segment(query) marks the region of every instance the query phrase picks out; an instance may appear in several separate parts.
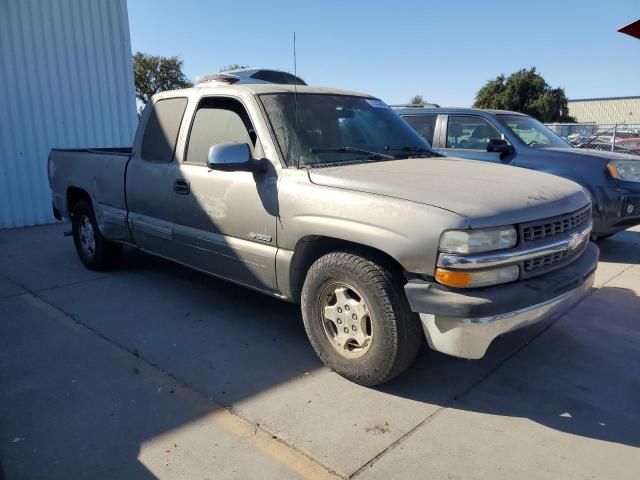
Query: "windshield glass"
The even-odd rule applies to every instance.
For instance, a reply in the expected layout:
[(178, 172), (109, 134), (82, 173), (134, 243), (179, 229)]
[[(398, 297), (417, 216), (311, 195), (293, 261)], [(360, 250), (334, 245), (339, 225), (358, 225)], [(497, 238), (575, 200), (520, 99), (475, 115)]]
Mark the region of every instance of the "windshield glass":
[(430, 145), (382, 101), (371, 98), (341, 95), (298, 93), (297, 98), (297, 126), (296, 122), (295, 93), (260, 94), (261, 100), (288, 165), (296, 165), (299, 159), (300, 165), (310, 166), (318, 164), (348, 162), (360, 159), (377, 160), (403, 158), (413, 155), (427, 156), (436, 154), (431, 152)]
[(531, 117), (518, 115), (509, 115), (501, 114), (497, 116), (510, 130), (526, 144), (534, 148), (546, 148), (551, 147), (570, 148), (571, 145), (554, 132), (538, 121)]

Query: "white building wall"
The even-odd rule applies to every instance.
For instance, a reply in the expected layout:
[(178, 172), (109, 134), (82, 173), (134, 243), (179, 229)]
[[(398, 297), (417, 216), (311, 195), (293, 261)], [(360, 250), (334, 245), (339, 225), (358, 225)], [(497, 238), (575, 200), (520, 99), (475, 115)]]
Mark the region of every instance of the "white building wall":
[(604, 98), (596, 99), (569, 100), (568, 103), (569, 114), (576, 119), (577, 122), (582, 123), (627, 124), (640, 124), (640, 96), (638, 97)]
[(48, 153), (52, 147), (62, 148), (124, 146), (131, 145), (137, 121), (130, 40), (126, 0), (0, 0), (0, 228), (15, 227), (47, 223), (53, 221), (47, 166)]

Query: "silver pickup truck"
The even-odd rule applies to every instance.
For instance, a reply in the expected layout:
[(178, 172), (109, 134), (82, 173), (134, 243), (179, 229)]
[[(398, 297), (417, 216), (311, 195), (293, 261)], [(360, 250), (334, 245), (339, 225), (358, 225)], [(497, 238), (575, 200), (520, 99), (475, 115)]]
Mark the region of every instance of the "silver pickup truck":
[(432, 349), (459, 357), (480, 359), (496, 336), (563, 312), (592, 286), (599, 250), (590, 242), (591, 208), (589, 195), (577, 184), (559, 177), (518, 168), (444, 158), (431, 151), (421, 137), (385, 104), (372, 96), (339, 90), (287, 85), (230, 85), (212, 81), (193, 88), (157, 94), (144, 111), (132, 148), (53, 150), (48, 160), (55, 216), (71, 219), (74, 242), (81, 261), (90, 269), (103, 270), (112, 266), (125, 244), (273, 296), (301, 304), (303, 322), (316, 353), (329, 368), (362, 385), (377, 385), (398, 375), (412, 363), (425, 336)]

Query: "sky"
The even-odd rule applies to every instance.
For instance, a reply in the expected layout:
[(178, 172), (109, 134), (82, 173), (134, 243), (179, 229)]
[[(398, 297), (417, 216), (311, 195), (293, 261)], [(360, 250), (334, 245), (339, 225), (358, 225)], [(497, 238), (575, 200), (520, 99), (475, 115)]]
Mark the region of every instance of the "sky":
[(471, 106), (478, 89), (496, 76), (535, 66), (552, 87), (563, 87), (569, 99), (640, 95), (640, 40), (616, 32), (618, 28), (640, 18), (640, 0), (556, 0), (484, 1), (370, 0), (271, 1), (237, 0), (128, 0), (132, 50), (163, 56), (180, 56), (185, 74), (192, 79), (197, 75), (218, 72), (223, 65), (237, 64), (293, 71), (293, 32), (296, 31), (297, 73), (309, 84), (342, 88), (369, 93), (391, 104), (407, 103), (413, 95), (420, 94), (428, 101), (445, 106)]

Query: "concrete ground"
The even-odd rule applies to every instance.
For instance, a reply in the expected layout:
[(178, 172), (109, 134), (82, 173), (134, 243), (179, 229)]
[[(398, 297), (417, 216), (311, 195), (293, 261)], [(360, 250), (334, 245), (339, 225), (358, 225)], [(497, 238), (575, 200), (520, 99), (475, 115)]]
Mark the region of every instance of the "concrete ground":
[(146, 478), (188, 479), (391, 478), (506, 479), (638, 479), (640, 465), (640, 229), (625, 232), (603, 242), (596, 287), (583, 302), (556, 321), (510, 334), (495, 342), (485, 360), (467, 361), (424, 350), (415, 365), (404, 375), (381, 388), (362, 388), (324, 369), (306, 340), (298, 308), (137, 252), (128, 252), (121, 268), (107, 274), (85, 270), (75, 255), (71, 238), (63, 238), (64, 224), (41, 227), (0, 231), (0, 455), (7, 479)]

